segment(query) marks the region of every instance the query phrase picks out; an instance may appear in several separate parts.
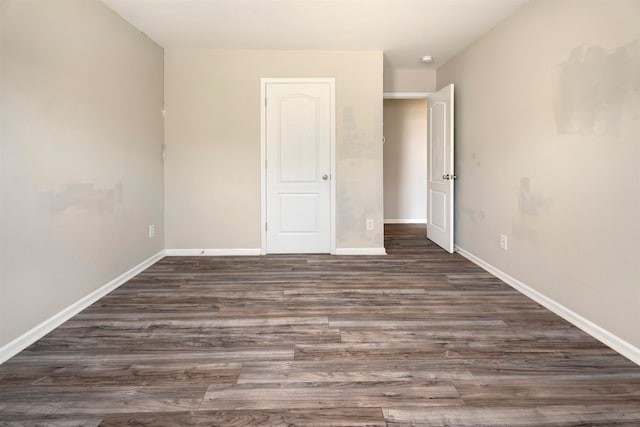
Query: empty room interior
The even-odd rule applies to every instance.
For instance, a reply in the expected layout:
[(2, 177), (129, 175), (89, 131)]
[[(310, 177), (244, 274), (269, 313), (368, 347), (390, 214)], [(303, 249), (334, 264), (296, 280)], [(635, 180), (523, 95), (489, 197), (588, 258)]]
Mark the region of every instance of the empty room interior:
[(100, 425), (515, 426), (640, 425), (640, 0), (0, 0), (0, 425)]

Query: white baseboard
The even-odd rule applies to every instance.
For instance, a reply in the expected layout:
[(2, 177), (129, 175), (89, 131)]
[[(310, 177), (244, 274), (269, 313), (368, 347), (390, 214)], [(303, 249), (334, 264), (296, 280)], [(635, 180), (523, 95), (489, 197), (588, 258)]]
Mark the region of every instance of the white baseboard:
[(455, 250), (461, 255), (490, 273), (494, 275), (512, 287), (535, 301), (582, 330), (635, 363), (640, 365), (640, 349), (568, 308), (488, 263), (475, 255), (456, 245)]
[(25, 333), (16, 338), (0, 348), (0, 364), (4, 362), (29, 346), (92, 304), (129, 280), (165, 256), (164, 249), (96, 290), (78, 300)]
[(261, 255), (261, 248), (236, 248), (234, 249), (167, 249), (164, 253), (168, 256), (257, 256)]
[(424, 219), (384, 219), (384, 223), (387, 224), (426, 224), (428, 220)]
[(382, 255), (387, 255), (385, 248), (381, 247), (382, 248), (337, 248), (335, 254), (338, 255), (371, 255), (375, 256)]

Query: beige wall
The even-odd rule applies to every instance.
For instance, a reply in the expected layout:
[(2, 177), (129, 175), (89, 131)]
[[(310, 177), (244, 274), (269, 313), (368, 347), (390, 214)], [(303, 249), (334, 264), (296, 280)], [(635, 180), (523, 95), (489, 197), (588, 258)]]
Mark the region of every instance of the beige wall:
[[(163, 51), (97, 0), (3, 1), (0, 5), (1, 96), (0, 101), (0, 347), (163, 249), (163, 168), (161, 158), (163, 131), (161, 111), (163, 103)], [(158, 236), (148, 239), (148, 224), (155, 224)]]
[(426, 220), (426, 206), (427, 130), (427, 100), (404, 100), (386, 99), (384, 103), (384, 134), (385, 138), (384, 149), (384, 219), (413, 220)]
[(435, 92), (436, 88), (436, 70), (431, 68), (426, 65), (422, 68), (412, 68), (408, 69), (398, 68), (392, 68), (387, 65), (384, 70), (384, 92)]
[[(456, 83), (456, 204), (456, 243), (467, 250), (634, 345), (640, 347), (640, 155), (640, 1), (538, 0), (528, 4), (438, 71), (438, 88), (450, 82)], [(509, 236), (509, 250), (505, 252), (498, 247), (501, 232)]]
[[(383, 246), (382, 149), (382, 52), (325, 52), (225, 50), (186, 50), (168, 49), (165, 56), (166, 132), (167, 155), (166, 164), (166, 195), (165, 204), (167, 249), (200, 248), (215, 249), (260, 248), (261, 231), (260, 216), (260, 77), (336, 77), (337, 189), (337, 248), (379, 248)], [(374, 231), (365, 231), (365, 218), (373, 218), (376, 226)]]

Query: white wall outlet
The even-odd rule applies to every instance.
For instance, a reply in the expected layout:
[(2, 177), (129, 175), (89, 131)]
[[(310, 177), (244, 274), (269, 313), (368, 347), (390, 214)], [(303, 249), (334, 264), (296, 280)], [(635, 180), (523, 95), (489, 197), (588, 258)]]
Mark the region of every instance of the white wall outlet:
[(500, 248), (506, 251), (507, 251), (508, 247), (508, 239), (506, 235), (500, 235)]
[(149, 225), (148, 232), (148, 237), (151, 238), (155, 237), (155, 225), (151, 224), (153, 225)]
[(374, 230), (374, 220), (372, 219), (367, 219), (366, 222), (366, 230), (370, 231), (373, 230)]

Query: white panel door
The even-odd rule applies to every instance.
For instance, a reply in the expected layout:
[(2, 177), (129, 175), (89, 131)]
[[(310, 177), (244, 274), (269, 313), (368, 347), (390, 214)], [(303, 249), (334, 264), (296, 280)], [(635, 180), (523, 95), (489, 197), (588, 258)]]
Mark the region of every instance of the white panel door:
[(329, 253), (331, 242), (331, 141), (332, 124), (331, 109), (332, 86), (329, 82), (315, 83), (267, 83), (265, 88), (266, 104), (265, 116), (266, 156), (266, 253)]
[(427, 192), (427, 237), (450, 253), (454, 252), (454, 181), (456, 177), (454, 171), (454, 87), (452, 83), (428, 97), (429, 130), (428, 139), (428, 169)]

